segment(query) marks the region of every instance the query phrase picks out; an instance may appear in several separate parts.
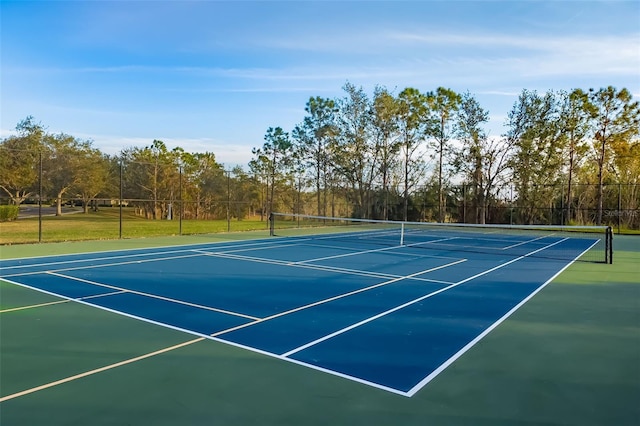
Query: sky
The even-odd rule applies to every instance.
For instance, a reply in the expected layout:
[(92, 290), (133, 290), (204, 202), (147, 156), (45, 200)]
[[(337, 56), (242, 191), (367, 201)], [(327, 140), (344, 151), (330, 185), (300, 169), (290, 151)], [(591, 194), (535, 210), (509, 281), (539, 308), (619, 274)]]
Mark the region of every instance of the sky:
[(164, 141), (170, 149), (179, 146), (190, 152), (213, 152), (217, 160), (227, 166), (246, 165), (252, 157), (251, 149), (262, 146), (267, 128), (278, 126), (289, 132), (305, 117), (305, 106), (310, 97), (342, 98), (347, 81), (371, 95), (377, 85), (396, 93), (409, 86), (426, 93), (442, 86), (460, 93), (469, 91), (490, 114), (489, 135), (502, 135), (507, 115), (523, 89), (540, 91), (612, 87), (629, 89), (636, 100), (640, 97), (640, 1), (427, 1), (121, 1), (0, 1), (0, 137), (12, 135), (18, 122), (31, 115), (51, 133), (63, 132), (88, 141), (107, 154), (116, 154), (125, 148), (149, 146), (155, 138)]

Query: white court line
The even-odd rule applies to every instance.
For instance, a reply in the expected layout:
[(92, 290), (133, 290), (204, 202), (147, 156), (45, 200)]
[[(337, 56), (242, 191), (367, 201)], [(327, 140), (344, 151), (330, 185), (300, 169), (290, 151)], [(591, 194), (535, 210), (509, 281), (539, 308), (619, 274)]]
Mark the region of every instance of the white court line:
[[(51, 270), (56, 272), (81, 270), (101, 268), (104, 267), (119, 266), (133, 264), (138, 264), (179, 259), (202, 256), (199, 254), (190, 254), (186, 255), (174, 256), (140, 260), (135, 260), (101, 264), (95, 265), (90, 265), (55, 269)], [(9, 274), (0, 276), (0, 278), (11, 277), (15, 277), (33, 275), (49, 272), (45, 270), (41, 270), (37, 271)]]
[(0, 314), (5, 313), (16, 311), (41, 307), (59, 304), (66, 303), (73, 301), (84, 300), (101, 297), (124, 293), (126, 291), (116, 291), (114, 292), (106, 293), (89, 296), (82, 297), (78, 298), (61, 300), (44, 303), (33, 305), (24, 306), (2, 310), (0, 310)]
[[(430, 252), (425, 251), (419, 254), (416, 252), (405, 253), (401, 251), (400, 252), (394, 253), (394, 255), (410, 257), (445, 259), (449, 260), (454, 259), (460, 259), (459, 257), (443, 256), (426, 254)], [(351, 251), (355, 249), (342, 246), (321, 244), (304, 243), (300, 246), (306, 246), (316, 248), (320, 248), (337, 249), (345, 251), (346, 250)], [(399, 246), (393, 246), (396, 247), (412, 247), (418, 245), (422, 245), (430, 243), (428, 242), (421, 242), (419, 243), (413, 243), (409, 245)]]
[(95, 374), (135, 362), (177, 349), (186, 346), (205, 340), (205, 337), (200, 337), (195, 339), (162, 349), (116, 363), (92, 370), (88, 371), (72, 376), (29, 389), (2, 397), (0, 398), (0, 402), (2, 402), (26, 395), (42, 390), (62, 384)]
[(266, 317), (260, 319), (254, 322), (244, 324), (215, 333), (211, 335), (213, 337), (257, 324), (263, 322), (287, 315), (340, 299), (377, 288), (403, 280), (411, 278), (412, 276), (426, 273), (458, 264), (466, 261), (466, 259), (461, 259), (461, 260), (422, 271), (406, 276), (402, 276), (380, 283), (370, 286), (334, 296), (329, 298), (318, 301)]
[[(294, 267), (329, 272), (334, 272), (367, 277), (387, 279), (403, 277), (398, 275), (378, 272), (374, 272), (345, 268), (320, 265), (311, 265), (294, 263), (285, 261), (248, 256), (229, 254), (226, 252), (209, 252), (197, 250), (199, 252), (208, 256), (226, 258), (237, 260), (247, 261), (274, 265)], [(427, 282), (431, 282), (441, 284), (451, 284), (451, 282), (417, 277), (412, 277), (409, 279)], [(464, 261), (467, 259), (461, 259)]]
[(67, 279), (118, 290), (125, 292), (174, 303), (207, 310), (244, 318), (252, 320), (257, 320), (260, 318), (244, 314), (193, 303), (179, 300), (157, 295), (110, 285), (67, 275), (60, 274), (56, 272), (47, 271), (46, 273), (52, 275)]
[[(197, 333), (147, 319), (109, 309), (101, 306), (79, 301), (81, 303), (104, 310), (139, 320), (192, 334), (198, 335), (202, 337), (167, 348), (97, 369), (44, 385), (0, 398), (1, 402), (84, 377), (144, 359), (201, 341), (208, 337), (212, 340), (238, 347), (310, 368), (336, 376), (344, 378), (407, 397), (411, 397), (438, 374), (498, 325), (498, 322), (493, 325), (431, 374), (408, 392), (401, 391), (331, 370), (300, 361), (239, 344), (215, 337), (219, 332), (206, 337)], [(592, 247), (590, 247), (556, 274), (537, 290), (510, 312), (500, 319), (500, 323), (510, 315), (519, 307), (532, 297), (578, 258)], [(59, 295), (7, 280), (14, 284), (57, 296)], [(549, 246), (545, 247), (520, 257), (523, 258), (561, 242), (561, 240)], [(489, 272), (490, 270), (464, 280), (464, 282)], [(491, 269), (494, 270), (505, 265)], [(520, 259), (514, 259), (510, 263)], [(224, 332), (232, 331), (229, 329)]]
[(517, 310), (526, 303), (544, 288), (566, 269), (571, 265), (579, 258), (593, 247), (598, 242), (594, 242), (592, 245), (577, 256), (570, 262), (563, 267), (555, 274), (524, 299), (505, 314), (480, 334), (443, 363), (436, 369), (407, 392), (406, 396), (411, 397), (459, 358), (476, 344), (483, 338), (507, 319)]
[(65, 303), (69, 302), (71, 300), (60, 300), (56, 301), (48, 302), (34, 305), (23, 306), (14, 308), (9, 308), (4, 310), (0, 310), (0, 314), (27, 309), (35, 308)]
[[(297, 242), (295, 243), (292, 242), (291, 244), (287, 244), (285, 245), (281, 244), (271, 245), (259, 247), (245, 247), (238, 249), (221, 251), (216, 249), (215, 252), (228, 253), (230, 254), (233, 253), (249, 251), (266, 250), (277, 248), (286, 248), (298, 246), (303, 244)], [(202, 252), (206, 252), (208, 249), (194, 249), (191, 251)], [(213, 248), (218, 249), (218, 246)]]
[(372, 382), (354, 377), (345, 374), (293, 359), (283, 357), (279, 355), (248, 346), (215, 337), (218, 333), (214, 333), (210, 335), (205, 335), (145, 318), (136, 316), (101, 306), (88, 303), (78, 299), (72, 299), (46, 291), (15, 282), (7, 280), (6, 281), (17, 285), (68, 299), (70, 301), (75, 301), (96, 308), (145, 322), (199, 336), (198, 338), (176, 345), (92, 370), (62, 379), (29, 389), (5, 396), (0, 399), (0, 403), (9, 400), (76, 380), (92, 375), (158, 355), (208, 339), (225, 344), (268, 356), (273, 358), (307, 367), (319, 371), (377, 388), (393, 393), (406, 396), (404, 392)]
[[(106, 267), (127, 265), (130, 264), (137, 264), (187, 258), (199, 256), (210, 253), (208, 252), (196, 249), (190, 249), (170, 252), (152, 253), (156, 255), (166, 253), (170, 254), (175, 253), (182, 253), (189, 252), (198, 254), (185, 254), (177, 256), (160, 257), (156, 258), (139, 260), (134, 260), (101, 264), (73, 267), (55, 269), (52, 271), (68, 271)], [(14, 277), (30, 275), (36, 275), (47, 271), (40, 270), (38, 271), (34, 271), (1, 275), (0, 278), (5, 277)], [(20, 267), (45, 266), (48, 264), (39, 264), (37, 265), (20, 265)], [(125, 258), (136, 257), (139, 255), (134, 255), (130, 256), (118, 256), (113, 258)], [(286, 245), (279, 244), (267, 247), (268, 248), (286, 246)], [(64, 261), (59, 264), (68, 263), (74, 263), (77, 261)], [(100, 260), (107, 260), (111, 258), (103, 258)], [(96, 259), (85, 260), (87, 261), (91, 261)], [(224, 247), (215, 247), (218, 248), (226, 248)], [(6, 270), (10, 268), (2, 268)]]
[(117, 256), (102, 257), (86, 259), (69, 260), (54, 262), (50, 262), (35, 264), (16, 265), (7, 267), (3, 267), (3, 270), (16, 269), (22, 269), (46, 267), (68, 264), (79, 264), (104, 260), (129, 259), (139, 257), (146, 257), (155, 255), (168, 254), (183, 253), (189, 250), (178, 250), (174, 251), (170, 251), (153, 253), (146, 253)]
[[(305, 263), (320, 261), (345, 257), (354, 256), (371, 253), (387, 251), (396, 250), (408, 247), (412, 247), (422, 245), (428, 242), (420, 242), (422, 243), (417, 243), (387, 247), (375, 249), (354, 252), (317, 258), (294, 262), (288, 263), (291, 265), (299, 265)], [(442, 239), (439, 241), (444, 241), (454, 239), (455, 238), (448, 238)], [(429, 243), (438, 242), (436, 241), (430, 241)]]
[[(10, 261), (35, 259), (44, 258), (42, 259), (70, 256), (82, 256), (94, 254), (133, 252), (144, 250), (157, 250), (153, 252), (100, 257), (85, 259), (65, 260), (54, 262), (50, 262), (31, 264), (7, 266), (2, 268), (2, 270), (35, 268), (72, 263), (81, 263), (116, 259), (155, 256), (153, 255), (172, 254), (190, 252), (198, 250), (190, 247), (205, 246), (201, 250), (209, 248), (222, 249), (228, 248), (247, 247), (269, 245), (273, 247), (287, 246), (290, 241), (286, 240), (268, 240), (270, 241), (254, 240), (257, 242), (232, 244), (224, 243), (211, 243), (193, 244), (178, 246), (167, 246), (154, 248), (126, 249), (109, 251), (77, 253), (22, 258), (8, 259), (3, 259), (0, 263), (3, 261), (7, 262)], [(160, 251), (166, 248), (171, 248), (174, 247), (179, 247), (182, 249), (176, 250)], [(161, 260), (166, 258), (157, 258)]]
[(288, 357), (291, 355), (337, 336), (375, 320), (404, 308), (411, 305), (451, 289), (469, 281), (494, 271), (538, 252), (568, 239), (563, 240), (561, 240), (507, 262), (460, 281), (456, 283), (423, 296), (388, 310), (379, 314), (343, 328), (335, 332), (317, 339), (299, 347), (282, 354), (283, 357)]
[(548, 235), (525, 241), (505, 247), (504, 247), (499, 250), (505, 250), (509, 249), (522, 245), (532, 242), (538, 241), (538, 240), (552, 236), (553, 236), (556, 234), (554, 233)]

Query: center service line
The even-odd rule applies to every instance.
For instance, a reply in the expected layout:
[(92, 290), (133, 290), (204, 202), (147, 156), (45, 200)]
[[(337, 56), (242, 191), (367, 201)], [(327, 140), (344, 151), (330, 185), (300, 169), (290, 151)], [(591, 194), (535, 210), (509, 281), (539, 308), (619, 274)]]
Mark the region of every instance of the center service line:
[(469, 281), (494, 271), (536, 253), (537, 252), (546, 249), (566, 240), (566, 238), (554, 243), (507, 262), (485, 271), (438, 290), (405, 303), (396, 307), (364, 320), (325, 336), (282, 354), (283, 357), (288, 357), (291, 355), (346, 332), (353, 329), (411, 305), (451, 289)]
[(336, 296), (305, 305), (260, 319), (254, 322), (243, 324), (210, 335), (214, 337), (254, 325), (263, 322), (307, 309), (336, 300), (384, 286), (403, 280), (412, 278), (415, 276), (458, 264), (466, 261), (466, 259), (461, 259), (461, 260), (426, 270), (417, 272), (411, 275), (398, 277), (384, 282), (367, 287), (359, 289), (346, 293), (340, 294)]

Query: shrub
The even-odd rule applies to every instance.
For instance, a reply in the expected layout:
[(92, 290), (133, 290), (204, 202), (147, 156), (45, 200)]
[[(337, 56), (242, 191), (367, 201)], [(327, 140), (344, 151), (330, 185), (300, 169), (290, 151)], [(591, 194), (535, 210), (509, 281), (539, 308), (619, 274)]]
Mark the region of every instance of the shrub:
[(0, 222), (4, 222), (13, 220), (17, 219), (19, 211), (19, 206), (13, 205), (0, 205)]

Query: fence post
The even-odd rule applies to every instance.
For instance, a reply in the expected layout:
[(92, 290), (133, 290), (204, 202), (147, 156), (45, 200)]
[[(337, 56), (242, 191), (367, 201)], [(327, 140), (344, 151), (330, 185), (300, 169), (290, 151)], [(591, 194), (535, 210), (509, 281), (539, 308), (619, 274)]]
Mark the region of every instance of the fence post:
[(462, 223), (467, 223), (466, 220), (466, 184), (463, 183), (462, 186), (462, 195), (463, 199), (462, 214)]
[(622, 233), (621, 232), (621, 218), (622, 214), (621, 193), (621, 183), (618, 183), (618, 205), (617, 220), (618, 234)]
[(182, 166), (180, 166), (179, 169), (179, 193), (178, 197), (179, 209), (179, 234), (181, 237), (182, 233), (182, 222), (183, 210), (182, 189)]
[(119, 183), (119, 239), (123, 238), (123, 201), (123, 162), (120, 158)]
[(560, 212), (561, 218), (560, 222), (561, 226), (564, 226), (565, 222), (565, 216), (564, 195), (564, 181), (562, 181), (560, 191)]
[(38, 242), (41, 243), (42, 241), (42, 198), (43, 194), (42, 191), (43, 185), (42, 178), (43, 172), (42, 149), (39, 152), (39, 193), (38, 200), (39, 198), (38, 205), (38, 223), (39, 221), (38, 230)]
[(231, 232), (230, 221), (230, 175), (231, 171), (227, 169), (227, 221), (227, 232)]
[(510, 188), (510, 224), (513, 225), (513, 208), (514, 210), (513, 203), (513, 185), (511, 185)]

